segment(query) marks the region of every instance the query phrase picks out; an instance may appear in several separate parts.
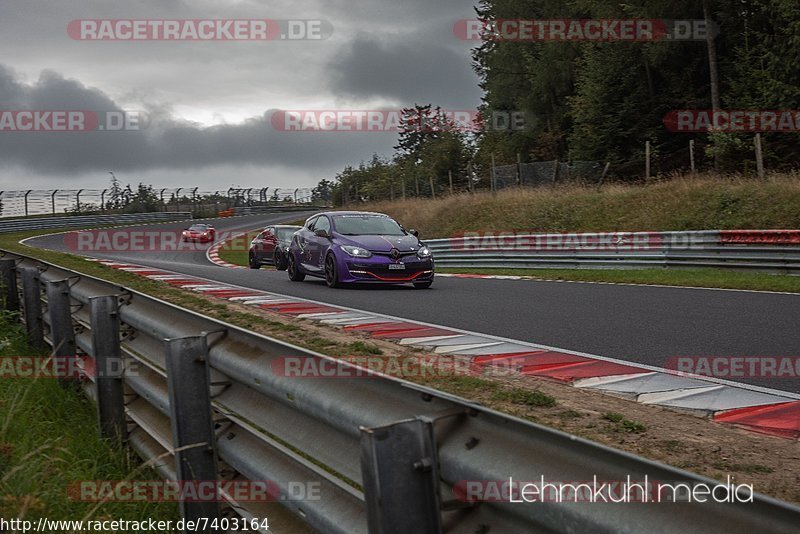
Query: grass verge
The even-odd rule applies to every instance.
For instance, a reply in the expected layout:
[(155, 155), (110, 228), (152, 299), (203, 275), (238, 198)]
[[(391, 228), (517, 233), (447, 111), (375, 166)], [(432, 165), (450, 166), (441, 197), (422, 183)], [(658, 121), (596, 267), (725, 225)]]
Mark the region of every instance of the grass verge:
[(772, 174), (766, 180), (709, 174), (696, 177), (671, 177), (645, 184), (612, 184), (599, 189), (576, 185), (502, 190), (495, 195), (487, 192), (446, 196), (435, 199), (413, 199), (378, 202), (358, 205), (358, 209), (387, 213), (403, 223), (408, 228), (416, 228), (424, 238), (446, 238), (469, 232), (521, 231), (528, 232), (667, 231), (719, 229), (783, 229), (800, 228), (800, 173)]
[(232, 264), (244, 266), (248, 266), (248, 261), (249, 243), (261, 232), (254, 230), (243, 236), (236, 237), (228, 240), (219, 248), (218, 252), (220, 259)]
[[(123, 519), (131, 521), (179, 519), (175, 503), (158, 503), (141, 501), (92, 503), (70, 498), (69, 490), (81, 481), (160, 480), (156, 473), (141, 466), (139, 459), (122, 447), (102, 439), (96, 424), (86, 424), (97, 419), (94, 405), (79, 389), (62, 388), (54, 378), (10, 378), (0, 380), (0, 516), (5, 518), (36, 519), (43, 517), (53, 520), (81, 520)], [(28, 345), (17, 314), (2, 312), (0, 316), (0, 355), (8, 363), (10, 357), (37, 355)]]

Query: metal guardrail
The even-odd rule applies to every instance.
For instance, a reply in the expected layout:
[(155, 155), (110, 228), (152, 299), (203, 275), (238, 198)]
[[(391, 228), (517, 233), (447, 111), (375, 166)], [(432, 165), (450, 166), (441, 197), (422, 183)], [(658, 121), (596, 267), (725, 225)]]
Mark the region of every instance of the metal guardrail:
[(469, 235), (457, 238), (425, 240), (426, 245), (432, 250), (438, 266), (458, 268), (535, 268), (611, 269), (678, 268), (711, 268), (800, 274), (800, 231), (695, 231), (691, 232), (624, 232), (600, 234), (509, 234)]
[(26, 219), (0, 220), (0, 233), (4, 233), (30, 230), (47, 229), (74, 228), (83, 228), (101, 226), (112, 226), (128, 224), (155, 222), (170, 222), (191, 219), (193, 215), (189, 212), (158, 212), (153, 213), (118, 214), (114, 215), (71, 216), (45, 217)]
[(275, 205), (271, 206), (246, 206), (231, 208), (236, 216), (247, 215), (254, 215), (274, 213), (285, 212), (307, 212), (311, 210), (315, 210), (324, 211), (328, 206), (308, 205), (290, 205), (286, 206)]
[[(0, 267), (6, 309), (21, 309), (32, 344), (51, 347), (56, 356), (87, 354), (96, 369), (105, 369), (109, 359), (122, 357), (122, 373), (100, 373), (83, 387), (99, 406), (100, 427), (108, 438), (120, 436), (145, 459), (164, 457), (156, 466), (162, 476), (184, 481), (217, 478), (275, 482), (280, 489), (279, 504), (295, 514), (285, 530), (295, 532), (302, 523), (325, 533), (506, 532), (795, 532), (800, 521), (800, 508), (757, 494), (751, 503), (558, 503), (466, 502), (455, 497), (468, 481), (573, 481), (607, 481), (644, 480), (716, 485), (712, 480), (497, 412), (460, 398), (391, 377), (356, 375), (348, 364), (178, 307), (135, 291), (40, 261), (6, 253)], [(181, 513), (188, 519), (234, 512), (246, 518), (272, 516), (276, 504), (238, 502), (229, 495), (224, 506), (206, 502), (181, 502)], [(319, 369), (324, 363), (348, 378), (292, 378), (273, 371), (283, 356), (305, 357)], [(292, 483), (315, 483), (319, 498), (293, 499)]]

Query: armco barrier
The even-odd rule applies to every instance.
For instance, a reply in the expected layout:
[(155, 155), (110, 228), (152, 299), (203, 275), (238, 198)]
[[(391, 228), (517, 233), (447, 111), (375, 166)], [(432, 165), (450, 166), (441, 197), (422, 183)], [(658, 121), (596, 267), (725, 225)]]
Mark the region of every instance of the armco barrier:
[(80, 228), (103, 226), (113, 226), (129, 224), (156, 222), (168, 222), (192, 219), (192, 214), (188, 212), (158, 212), (156, 213), (146, 213), (103, 215), (79, 216), (44, 217), (25, 219), (0, 220), (0, 233), (45, 229)]
[(732, 230), (730, 231), (720, 231), (720, 242), (723, 244), (728, 244), (765, 245), (800, 245), (800, 230)]
[[(497, 236), (469, 236), (446, 239), (425, 240), (425, 244), (433, 251), (438, 266), (458, 268), (509, 268), (632, 269), (655, 268), (711, 268), (796, 274), (800, 272), (800, 231), (712, 231), (686, 232), (624, 232), (601, 234), (533, 234)], [(615, 237), (619, 242), (610, 246), (581, 246), (581, 240), (599, 235)], [(577, 244), (573, 246), (568, 239)]]
[[(487, 494), (477, 500), (463, 499), (463, 490), (471, 484), (516, 482), (625, 481), (714, 486), (718, 482), (494, 411), (455, 396), (386, 376), (359, 378), (349, 364), (212, 319), (114, 284), (43, 262), (6, 253), (1, 262), (5, 273), (4, 302), (13, 308), (21, 303), (29, 332), (42, 326), (44, 340), (60, 354), (87, 354), (87, 367), (102, 368), (102, 359), (121, 355), (123, 373), (84, 381), (84, 389), (99, 405), (100, 428), (107, 437), (122, 436), (145, 459), (160, 458), (155, 466), (164, 477), (198, 481), (224, 472), (228, 480), (271, 481), (280, 491), (275, 503), (246, 502), (226, 493), (220, 507), (206, 502), (181, 502), (181, 513), (188, 518), (235, 513), (247, 518), (269, 518), (277, 504), (294, 513), (285, 531), (295, 531), (301, 521), (325, 533), (486, 532), (711, 532), (795, 532), (800, 520), (800, 508), (757, 494), (748, 503), (712, 502), (613, 503), (595, 502), (513, 502), (502, 494)], [(308, 358), (319, 369), (323, 363), (350, 377), (297, 379), (272, 371), (285, 356)], [(314, 486), (314, 493), (298, 497), (296, 486)], [(37, 304), (44, 295), (45, 314)]]

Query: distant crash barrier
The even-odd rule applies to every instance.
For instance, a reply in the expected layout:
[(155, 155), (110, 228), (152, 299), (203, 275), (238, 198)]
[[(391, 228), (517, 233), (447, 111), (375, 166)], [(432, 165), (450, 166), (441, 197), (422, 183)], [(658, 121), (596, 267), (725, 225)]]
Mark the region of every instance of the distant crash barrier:
[(470, 232), (448, 239), (425, 240), (425, 244), (433, 251), (437, 264), (442, 267), (465, 268), (639, 269), (648, 268), (712, 268), (796, 274), (800, 272), (800, 230), (746, 230), (726, 231), (710, 230), (685, 232), (619, 232), (556, 234), (540, 234), (505, 232)]
[[(403, 380), (354, 368), (351, 364), (212, 319), (133, 290), (31, 258), (5, 253), (0, 262), (0, 297), (6, 310), (21, 311), (31, 344), (58, 363), (38, 368), (71, 388), (78, 384), (97, 403), (99, 426), (104, 437), (123, 440), (178, 488), (180, 512), (185, 520), (240, 518), (254, 531), (268, 532), (265, 519), (280, 514), (282, 531), (296, 532), (306, 525), (325, 533), (488, 532), (643, 532), (657, 525), (659, 532), (796, 532), (800, 519), (799, 507), (768, 498), (740, 485), (735, 487), (485, 408), (477, 403)], [(280, 371), (287, 360), (304, 362), (313, 369), (335, 369), (336, 380), (325, 376), (298, 376)], [(76, 481), (78, 494), (97, 500), (102, 481)], [(3, 366), (5, 376), (31, 368)], [(164, 498), (164, 493), (144, 493), (143, 498)]]
[(78, 216), (40, 217), (25, 219), (0, 220), (0, 233), (4, 233), (30, 230), (72, 228), (91, 228), (101, 226), (116, 226), (130, 224), (146, 223), (169, 222), (187, 220), (192, 218), (192, 214), (188, 212), (157, 212), (155, 213), (141, 213), (125, 214)]

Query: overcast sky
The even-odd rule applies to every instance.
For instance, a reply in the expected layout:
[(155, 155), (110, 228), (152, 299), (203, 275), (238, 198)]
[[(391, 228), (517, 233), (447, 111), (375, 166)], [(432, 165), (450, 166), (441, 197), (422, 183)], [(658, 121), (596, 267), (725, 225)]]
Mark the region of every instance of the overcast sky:
[[(138, 131), (50, 132), (0, 132), (0, 190), (106, 187), (111, 170), (124, 183), (146, 182), (165, 187), (199, 186), (203, 191), (232, 187), (311, 187), (323, 178), (331, 178), (346, 165), (368, 160), (373, 152), (391, 154), (397, 133), (279, 132), (270, 124), (270, 109), (397, 109), (417, 103), (433, 103), (449, 109), (471, 109), (479, 106), (481, 93), (471, 67), (470, 44), (453, 37), (453, 22), (475, 16), (470, 0), (127, 0), (1, 0), (0, 17), (0, 110), (56, 110), (135, 111), (147, 118)], [(97, 41), (72, 39), (67, 31), (69, 22), (78, 19), (321, 19), (331, 24), (334, 33), (326, 40), (215, 41)]]

